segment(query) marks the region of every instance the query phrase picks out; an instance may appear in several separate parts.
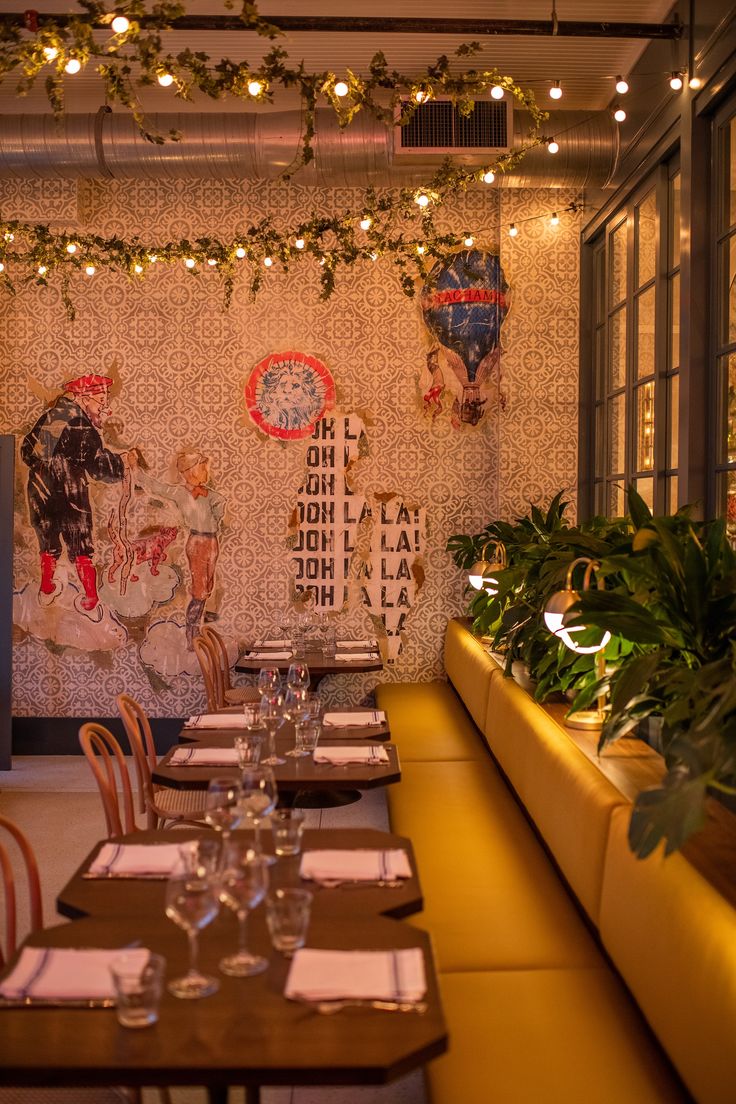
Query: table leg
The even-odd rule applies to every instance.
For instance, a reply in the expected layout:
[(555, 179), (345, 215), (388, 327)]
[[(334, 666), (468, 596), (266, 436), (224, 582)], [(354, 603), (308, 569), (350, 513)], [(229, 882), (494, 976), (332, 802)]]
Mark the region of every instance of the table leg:
[(229, 1090), (227, 1086), (208, 1086), (207, 1089), (208, 1104), (228, 1104), (228, 1096)]
[(360, 801), (362, 795), (360, 791), (352, 789), (342, 789), (340, 790), (306, 790), (298, 791), (293, 800), (293, 807), (300, 808), (332, 808), (344, 806)]
[(245, 1104), (260, 1104), (261, 1099), (260, 1086), (256, 1085), (245, 1085)]

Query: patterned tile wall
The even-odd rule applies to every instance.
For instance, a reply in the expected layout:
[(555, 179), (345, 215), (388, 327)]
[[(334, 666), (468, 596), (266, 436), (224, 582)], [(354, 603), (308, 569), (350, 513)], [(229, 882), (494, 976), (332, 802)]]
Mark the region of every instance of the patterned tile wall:
[[(54, 389), (72, 376), (117, 364), (122, 382), (108, 434), (116, 433), (119, 446), (139, 445), (152, 472), (165, 480), (172, 455), (184, 445), (200, 446), (212, 457), (212, 484), (229, 498), (214, 598), (221, 630), (240, 642), (273, 623), (288, 594), (287, 524), (304, 471), (304, 444), (283, 445), (260, 436), (244, 414), (242, 391), (248, 371), (264, 355), (282, 348), (296, 347), (325, 359), (337, 381), (339, 410), (361, 414), (369, 436), (369, 455), (360, 475), (362, 493), (392, 492), (427, 509), (426, 581), (408, 619), (405, 647), (385, 679), (438, 678), (445, 619), (464, 610), (462, 579), (444, 549), (450, 533), (476, 530), (492, 516), (512, 516), (530, 501), (545, 501), (563, 484), (574, 490), (577, 359), (577, 224), (571, 219), (551, 235), (542, 221), (532, 222), (512, 247), (502, 230), (507, 222), (570, 201), (560, 192), (484, 190), (464, 197), (442, 219), (456, 233), (472, 228), (480, 245), (499, 245), (515, 300), (503, 334), (505, 411), (493, 410), (477, 428), (452, 429), (448, 411), (433, 421), (424, 418), (418, 381), (427, 350), (418, 305), (403, 296), (392, 273), (380, 264), (363, 265), (339, 277), (336, 294), (322, 304), (314, 271), (299, 264), (287, 275), (272, 271), (254, 303), (243, 280), (226, 312), (217, 280), (161, 268), (141, 283), (103, 272), (89, 280), (82, 275), (73, 291), (78, 317), (66, 321), (58, 291), (29, 287), (0, 299), (0, 338), (6, 364), (0, 380), (0, 432), (24, 434), (41, 411), (40, 391)], [(232, 233), (267, 214), (285, 227), (306, 208), (319, 206), (327, 212), (357, 207), (361, 193), (345, 189), (314, 191), (280, 183), (144, 181), (119, 183), (0, 182), (1, 214), (88, 228), (105, 235), (134, 233), (160, 238)], [(115, 695), (124, 689), (136, 696), (153, 716), (177, 716), (203, 707), (201, 681), (186, 671), (160, 681), (148, 678), (138, 655), (143, 631), (132, 624), (123, 646), (91, 653), (82, 646), (58, 649), (18, 631), (14, 662), (14, 710), (17, 715), (115, 715)], [(23, 479), (26, 469), (18, 464), (15, 587), (37, 586), (37, 549), (27, 519)], [(375, 676), (355, 676), (325, 682), (329, 703), (356, 701), (375, 684)], [(365, 609), (345, 615), (345, 626), (362, 635), (371, 627)], [(186, 574), (181, 537), (169, 557)]]

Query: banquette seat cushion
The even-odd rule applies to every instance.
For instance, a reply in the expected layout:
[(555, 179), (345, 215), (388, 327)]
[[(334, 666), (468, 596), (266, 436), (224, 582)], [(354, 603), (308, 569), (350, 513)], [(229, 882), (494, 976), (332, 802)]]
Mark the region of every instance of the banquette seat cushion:
[(391, 740), (397, 744), (402, 764), (416, 760), (425, 761), (488, 759), (487, 753), (478, 737), (478, 732), (458, 696), (447, 683), (441, 682), (384, 684), (377, 688), (376, 696), (379, 707), (387, 712), (391, 729)]

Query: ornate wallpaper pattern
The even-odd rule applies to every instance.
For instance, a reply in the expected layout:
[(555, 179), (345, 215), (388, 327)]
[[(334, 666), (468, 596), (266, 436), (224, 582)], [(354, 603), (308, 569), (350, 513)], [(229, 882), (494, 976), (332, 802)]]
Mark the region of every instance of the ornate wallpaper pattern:
[[(254, 303), (244, 278), (225, 312), (218, 280), (168, 268), (155, 271), (142, 283), (101, 272), (91, 280), (81, 275), (72, 291), (78, 317), (67, 322), (58, 292), (30, 287), (0, 298), (0, 335), (6, 363), (0, 381), (0, 431), (23, 436), (37, 419), (46, 397), (76, 375), (113, 369), (121, 384), (103, 435), (112, 448), (139, 448), (151, 472), (163, 479), (173, 457), (183, 448), (200, 449), (210, 458), (211, 483), (228, 501), (220, 533), (216, 585), (208, 605), (218, 628), (236, 642), (278, 633), (278, 615), (287, 603), (291, 579), (288, 528), (304, 477), (307, 441), (280, 442), (261, 435), (244, 410), (243, 387), (253, 365), (275, 349), (296, 348), (323, 359), (336, 379), (336, 408), (363, 419), (371, 450), (361, 463), (359, 493), (372, 501), (390, 501), (421, 512), (423, 580), (405, 620), (402, 651), (382, 679), (439, 678), (445, 619), (464, 610), (463, 580), (444, 548), (450, 533), (478, 530), (491, 516), (512, 516), (532, 501), (546, 501), (562, 484), (574, 491), (576, 457), (578, 226), (571, 219), (552, 231), (544, 220), (528, 223), (514, 243), (504, 233), (508, 222), (548, 211), (574, 198), (566, 192), (484, 190), (464, 197), (442, 222), (460, 236), (471, 229), (480, 247), (498, 248), (514, 300), (502, 335), (501, 384), (506, 409), (495, 406), (477, 427), (452, 428), (450, 410), (425, 414), (420, 379), (426, 367), (426, 343), (418, 302), (405, 298), (392, 274), (378, 262), (341, 275), (332, 299), (321, 303), (316, 273), (299, 264), (287, 275), (272, 270)], [(360, 193), (345, 188), (317, 192), (292, 185), (210, 181), (74, 183), (0, 182), (2, 214), (110, 234), (194, 237), (212, 230), (227, 234), (268, 214), (285, 227), (307, 206), (340, 211), (358, 205)], [(95, 649), (73, 635), (63, 648), (42, 643), (43, 626), (18, 628), (14, 656), (14, 710), (17, 715), (114, 716), (116, 695), (123, 689), (137, 697), (152, 716), (180, 716), (203, 707), (202, 681), (182, 663), (161, 675), (154, 673), (144, 646), (147, 625), (133, 618), (116, 647)], [(38, 548), (28, 522), (25, 467), (19, 460), (16, 480), (15, 587), (35, 597), (38, 581)], [(325, 680), (325, 697), (331, 705), (355, 702), (377, 682), (373, 675)], [(345, 634), (373, 635), (370, 611), (358, 601), (340, 617)], [(176, 533), (162, 567), (186, 579), (185, 532)], [(159, 634), (184, 617), (186, 586), (173, 601), (160, 607)], [(150, 518), (146, 497), (135, 492), (140, 529)], [(110, 488), (94, 488), (103, 507)]]

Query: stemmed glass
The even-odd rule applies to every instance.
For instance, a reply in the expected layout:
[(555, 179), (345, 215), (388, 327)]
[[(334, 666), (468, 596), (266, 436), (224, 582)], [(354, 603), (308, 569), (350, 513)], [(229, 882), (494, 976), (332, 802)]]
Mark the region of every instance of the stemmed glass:
[(259, 693), (263, 694), (270, 689), (278, 689), (281, 684), (281, 673), (278, 667), (262, 667), (259, 672), (257, 685)]
[[(285, 719), (291, 721), (295, 726), (295, 731), (298, 732), (298, 725), (309, 713), (309, 692), (303, 687), (289, 687), (284, 696), (283, 715)], [(298, 739), (295, 746), (286, 752), (286, 756), (297, 758), (302, 756), (302, 752), (298, 745)]]
[(275, 738), (276, 732), (283, 722), (283, 709), (284, 699), (280, 689), (272, 689), (263, 694), (261, 698), (260, 716), (268, 731), (269, 743), (268, 747), (269, 755), (261, 761), (264, 765), (271, 766), (283, 764), (285, 760), (276, 754)]
[[(263, 857), (261, 838), (261, 820), (271, 813), (276, 806), (277, 796), (277, 786), (273, 772), (270, 767), (260, 766), (243, 770), (241, 785), (241, 810), (253, 825), (255, 838), (254, 846), (257, 853)], [(265, 856), (265, 861), (269, 863), (274, 861), (271, 856)]]
[(263, 857), (246, 844), (239, 841), (229, 843), (225, 851), (220, 884), (220, 901), (235, 912), (238, 920), (238, 947), (237, 952), (222, 959), (219, 964), (220, 971), (230, 976), (245, 977), (256, 975), (266, 969), (268, 962), (266, 958), (254, 954), (247, 949), (246, 936), (248, 913), (263, 901), (268, 885), (268, 865)]
[(287, 687), (308, 689), (310, 684), (310, 675), (308, 665), (304, 662), (294, 662), (289, 666), (287, 677)]
[(166, 916), (187, 933), (189, 945), (189, 968), (187, 974), (172, 980), (168, 985), (168, 989), (174, 996), (185, 999), (196, 999), (216, 993), (220, 985), (216, 978), (202, 974), (198, 967), (198, 932), (212, 921), (219, 913), (219, 893), (218, 880), (198, 872), (172, 876), (167, 883), (165, 908)]
[(232, 829), (238, 826), (242, 818), (240, 806), (241, 787), (237, 780), (227, 777), (217, 777), (210, 780), (205, 798), (204, 809), (206, 823), (216, 831), (221, 834), (223, 847), (227, 845)]

